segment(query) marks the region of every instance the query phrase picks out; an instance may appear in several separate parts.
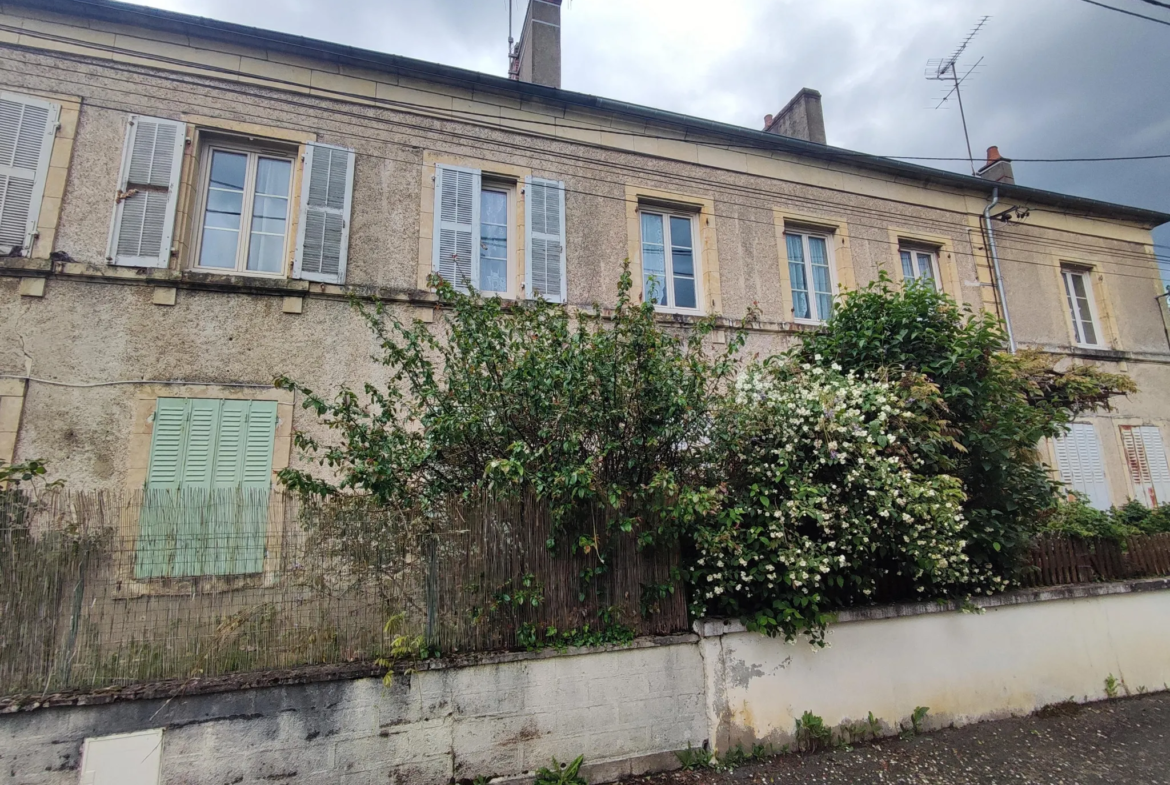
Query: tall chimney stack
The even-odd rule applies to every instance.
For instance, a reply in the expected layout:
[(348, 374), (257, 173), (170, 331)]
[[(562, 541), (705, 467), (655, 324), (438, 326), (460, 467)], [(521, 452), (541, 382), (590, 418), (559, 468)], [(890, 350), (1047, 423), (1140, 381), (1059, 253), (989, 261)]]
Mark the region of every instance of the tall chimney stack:
[(803, 87), (775, 116), (766, 114), (764, 131), (784, 136), (822, 144), (826, 144), (825, 128), (821, 100), (821, 95), (818, 91)]
[(1000, 153), (997, 146), (990, 146), (987, 151), (987, 159), (985, 165), (977, 171), (977, 175), (981, 178), (998, 183), (1015, 184), (1011, 160), (1003, 157)]
[(561, 0), (530, 0), (519, 40), (510, 56), (509, 79), (557, 88), (561, 87), (561, 42), (560, 35), (561, 13)]

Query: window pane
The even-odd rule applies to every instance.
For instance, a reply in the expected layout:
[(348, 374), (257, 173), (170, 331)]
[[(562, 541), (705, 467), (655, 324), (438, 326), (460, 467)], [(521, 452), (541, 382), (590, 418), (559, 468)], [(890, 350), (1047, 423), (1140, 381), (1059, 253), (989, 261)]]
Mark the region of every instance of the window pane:
[(1074, 299), (1071, 280), (1075, 275), (1066, 271), (1062, 275), (1064, 282), (1066, 291), (1066, 295), (1074, 330), (1074, 340), (1079, 343), (1084, 342), (1081, 335), (1080, 322), (1079, 316)]
[(673, 216), (670, 219), (671, 243), (674, 248), (692, 248), (692, 238), (691, 221), (689, 218)]
[(798, 262), (803, 263), (804, 259), (802, 237), (798, 235), (786, 234), (786, 241), (788, 258), (790, 262)]
[(1069, 276), (1072, 284), (1074, 293), (1077, 298), (1083, 299), (1087, 297), (1084, 275), (1077, 273), (1071, 273)]
[(210, 187), (243, 191), (247, 166), (247, 155), (243, 154), (218, 150), (213, 151), (210, 178)]
[(498, 191), (484, 190), (481, 193), (481, 224), (494, 224), (506, 226), (507, 222), (507, 193)]
[(689, 249), (681, 249), (677, 248), (672, 248), (672, 271), (675, 276), (694, 276), (694, 272), (693, 252)]
[(828, 263), (827, 244), (825, 239), (820, 237), (808, 237), (808, 244), (816, 306), (815, 318), (826, 320), (830, 317), (832, 298), (831, 278)]
[(1085, 318), (1082, 323), (1082, 328), (1084, 335), (1084, 343), (1089, 344), (1096, 344), (1097, 340), (1095, 328), (1090, 316), (1089, 307), (1086, 301), (1083, 306), (1083, 311)]
[(483, 292), (507, 292), (507, 267), (506, 260), (481, 257), (480, 272), (480, 287)]
[(253, 232), (259, 232), (281, 234), (285, 234), (288, 200), (282, 197), (264, 196), (257, 195), (254, 200), (253, 207), (253, 216), (251, 228)]
[(260, 158), (257, 165), (256, 188), (256, 194), (289, 197), (290, 178), (292, 167), (292, 162), (284, 159)]
[(253, 232), (250, 239), (247, 266), (248, 271), (260, 272), (277, 273), (282, 271), (282, 260), (285, 243), (285, 235), (261, 234)]
[(238, 231), (209, 228), (205, 228), (202, 238), (199, 265), (205, 267), (228, 268), (235, 269), (239, 235)]
[(664, 241), (662, 216), (648, 213), (642, 213), (642, 238), (643, 244), (652, 244), (663, 245)]
[(505, 260), (507, 252), (507, 227), (483, 224), (481, 228), (481, 258), (487, 258)]
[(679, 277), (675, 276), (674, 282), (675, 306), (679, 308), (697, 308), (696, 288), (694, 278), (690, 277)]
[(644, 280), (644, 296), (647, 301), (664, 305), (668, 305), (665, 275), (666, 273), (663, 218), (661, 215), (642, 213), (641, 217), (642, 237), (642, 261)]
[(240, 226), (243, 196), (243, 192), (223, 190), (213, 188), (208, 191), (205, 221), (205, 226), (237, 230)]
[(907, 251), (901, 251), (900, 254), (903, 276), (904, 280), (911, 280), (915, 278), (915, 273), (913, 265), (911, 253)]

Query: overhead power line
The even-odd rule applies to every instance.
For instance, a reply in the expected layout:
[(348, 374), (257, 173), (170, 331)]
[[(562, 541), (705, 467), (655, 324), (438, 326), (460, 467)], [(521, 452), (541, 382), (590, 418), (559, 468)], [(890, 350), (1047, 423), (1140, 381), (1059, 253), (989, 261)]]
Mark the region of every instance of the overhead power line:
[[(1145, 20), (1165, 25), (1170, 26), (1170, 21), (1160, 19), (1113, 6), (1094, 0), (1082, 0), (1082, 1), (1101, 8), (1110, 10)], [(1153, 3), (1156, 5), (1165, 5), (1162, 3)]]
[(1142, 0), (1142, 1), (1155, 6), (1170, 9), (1170, 3), (1162, 2), (1159, 0)]
[[(1013, 157), (1007, 160), (1014, 162), (1066, 163), (1075, 162), (1097, 162), (1120, 161), (1166, 159), (1170, 159), (1170, 153), (1158, 154), (1134, 156), (1088, 157), (1060, 158), (1023, 158)], [(881, 157), (898, 160), (945, 161), (967, 161), (967, 158), (959, 157), (931, 157), (886, 155)]]

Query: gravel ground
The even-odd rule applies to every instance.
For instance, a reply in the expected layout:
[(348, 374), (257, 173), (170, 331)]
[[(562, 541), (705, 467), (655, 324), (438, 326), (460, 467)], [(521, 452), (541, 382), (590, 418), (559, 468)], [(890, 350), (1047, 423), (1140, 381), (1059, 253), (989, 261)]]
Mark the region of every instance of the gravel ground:
[(864, 783), (931, 785), (1006, 785), (1020, 783), (1083, 785), (1106, 783), (1113, 785), (1170, 785), (1170, 693), (1165, 692), (1086, 705), (1058, 705), (1029, 716), (948, 729), (906, 739), (885, 740), (865, 746), (813, 755), (785, 755), (742, 766), (732, 771), (679, 771), (638, 779), (638, 785), (788, 785), (822, 783), (849, 785)]

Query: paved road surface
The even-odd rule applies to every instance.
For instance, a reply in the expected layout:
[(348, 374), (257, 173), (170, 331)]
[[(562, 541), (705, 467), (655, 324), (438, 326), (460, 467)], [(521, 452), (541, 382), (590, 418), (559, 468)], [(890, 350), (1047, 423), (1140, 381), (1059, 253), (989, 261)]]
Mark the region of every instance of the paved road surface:
[(1170, 785), (1170, 691), (1082, 706), (1063, 707), (1031, 716), (944, 730), (909, 739), (888, 740), (866, 746), (814, 755), (785, 755), (725, 772), (709, 771), (673, 772), (639, 779), (637, 785), (810, 785), (814, 783), (904, 785), (1098, 785)]

